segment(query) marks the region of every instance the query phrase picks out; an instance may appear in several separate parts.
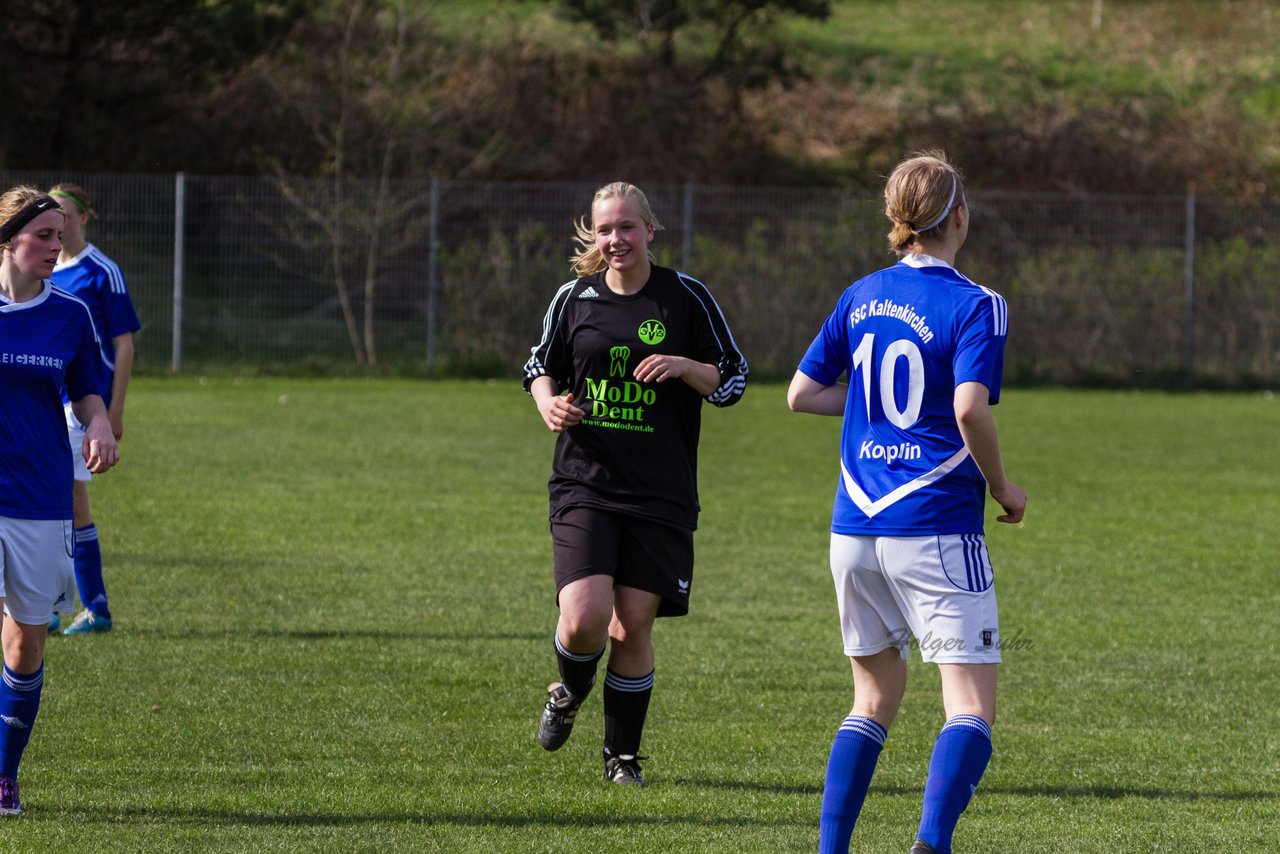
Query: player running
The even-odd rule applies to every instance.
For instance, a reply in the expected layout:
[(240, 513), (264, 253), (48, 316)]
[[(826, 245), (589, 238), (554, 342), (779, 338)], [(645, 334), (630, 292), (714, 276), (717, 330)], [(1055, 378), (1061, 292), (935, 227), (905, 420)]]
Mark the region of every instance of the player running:
[(553, 643), (561, 681), (551, 684), (538, 728), (539, 744), (550, 751), (566, 742), (580, 707), (595, 683), (598, 662), (609, 647), (603, 693), (605, 779), (621, 785), (645, 785), (637, 756), (654, 681), (653, 625), (656, 617), (687, 614), (694, 561), (693, 534), (698, 519), (697, 456), (702, 401), (722, 407), (736, 403), (744, 392), (748, 367), (714, 298), (702, 283), (672, 269), (657, 266), (648, 249), (659, 226), (643, 193), (634, 185), (613, 182), (594, 193), (590, 225), (576, 223), (581, 251), (571, 260), (578, 277), (559, 288), (544, 318), (541, 338), (524, 368), (524, 384), (549, 430), (558, 433), (549, 487), (555, 582), (560, 615)]
[(843, 417), (840, 472), (833, 512), (830, 558), (845, 650), (852, 664), (855, 703), (834, 738), (827, 769), (820, 824), (820, 852), (846, 852), (878, 758), (905, 691), (910, 636), (918, 639), (923, 659), (939, 665), (946, 721), (935, 743), (923, 799), (923, 812), (912, 854), (950, 854), (953, 829), (982, 777), (992, 750), (999, 638), (992, 568), (984, 540), (984, 504), (986, 488), (1003, 509), (999, 522), (1018, 523), (1027, 504), (1025, 492), (1005, 476), (991, 406), (999, 401), (1007, 327), (1006, 303), (998, 294), (967, 279), (952, 266), (969, 229), (969, 211), (960, 175), (939, 151), (903, 160), (889, 176), (885, 190), (886, 214), (893, 225), (888, 241), (901, 260), (847, 288), (800, 364), (787, 395), (791, 410)]
[[(118, 266), (85, 238), (89, 220), (96, 217), (86, 190), (73, 183), (59, 183), (48, 194), (58, 200), (66, 216), (62, 250), (51, 280), (53, 284), (81, 299), (89, 307), (99, 341), (103, 380), (103, 399), (115, 439), (122, 438), (124, 406), (134, 358), (133, 335), (141, 326)], [(75, 550), (75, 576), (83, 609), (63, 634), (70, 635), (109, 631), (113, 625), (104, 581), (98, 533), (90, 508), (88, 485), (92, 475), (78, 454), (73, 450)], [(77, 450), (84, 437), (84, 425), (76, 418), (68, 401), (65, 407), (71, 446)], [(60, 628), (61, 619), (55, 612), (48, 623), (51, 632)]]
[(78, 419), (87, 426), (80, 450), (91, 472), (103, 472), (118, 461), (118, 449), (100, 393), (98, 342), (86, 305), (47, 282), (59, 255), (64, 216), (56, 200), (30, 187), (16, 187), (0, 196), (0, 598), (3, 602), (0, 637), (3, 648), (3, 669), (0, 681), (0, 816), (21, 814), (17, 769), (32, 731), (40, 704), (48, 615), (73, 603), (71, 453), (61, 399), (65, 387)]

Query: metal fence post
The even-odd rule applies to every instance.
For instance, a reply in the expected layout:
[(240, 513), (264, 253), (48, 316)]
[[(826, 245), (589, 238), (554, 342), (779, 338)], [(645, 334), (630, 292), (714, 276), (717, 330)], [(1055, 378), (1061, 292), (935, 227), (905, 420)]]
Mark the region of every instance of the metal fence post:
[(433, 370), (436, 363), (438, 294), (439, 290), (439, 230), (440, 208), (440, 179), (432, 178), (430, 188), (428, 286), (427, 299), (427, 370)]
[(682, 271), (687, 273), (692, 270), (694, 198), (694, 190), (692, 182), (686, 182), (684, 186), (683, 201), (682, 254)]
[[(966, 244), (966, 263), (982, 262), (982, 278), (1004, 288), (1021, 323), (1013, 370), (1045, 382), (1159, 385), (1187, 391), (1220, 386), (1267, 387), (1280, 382), (1277, 337), (1280, 315), (1273, 283), (1278, 247), (1264, 239), (1280, 221), (1280, 198), (1244, 199), (1212, 194), (1201, 221), (1198, 182), (1183, 182), (1183, 233), (1177, 233), (1178, 194), (1066, 196), (1024, 193), (983, 193), (982, 206), (996, 221)], [(349, 336), (324, 237), (309, 214), (328, 210), (328, 180), (198, 176), (190, 189), (184, 171), (141, 175), (9, 171), (9, 181), (40, 186), (67, 178), (111, 188), (104, 241), (116, 246), (139, 313), (157, 328), (139, 338), (137, 361), (180, 376), (214, 363), (232, 368), (343, 358)], [(404, 180), (413, 207), (398, 222), (377, 287), (388, 290), (382, 312), (384, 357), (432, 376), (498, 364), (523, 344), (536, 299), (523, 283), (562, 275), (557, 225), (576, 211), (580, 183), (512, 184), (426, 177)], [(821, 189), (703, 186), (691, 178), (663, 185), (671, 230), (660, 256), (691, 271), (715, 259), (735, 301), (751, 309), (735, 316), (736, 329), (761, 376), (785, 377), (795, 370), (785, 354), (804, 350), (816, 298), (855, 269), (881, 264), (879, 204), (873, 196)], [(188, 213), (192, 256), (191, 337), (187, 340), (186, 258)], [(1085, 239), (1067, 242), (1047, 223), (1070, 220)], [(1105, 321), (1079, 307), (1108, 297)], [(711, 222), (697, 243), (700, 196)], [(1110, 258), (1112, 222), (1115, 241), (1131, 254), (1120, 261)], [(485, 242), (513, 232), (522, 243), (501, 247)], [(1151, 323), (1151, 306), (1167, 309), (1165, 322)], [(774, 243), (768, 252), (754, 251), (762, 239)], [(481, 298), (480, 310), (459, 312)]]
[(176, 174), (175, 185), (174, 252), (173, 307), (172, 352), (171, 370), (175, 375), (181, 371), (182, 361), (182, 330), (183, 308), (184, 271), (185, 207), (185, 173), (180, 172)]
[(1184, 340), (1185, 346), (1185, 383), (1188, 388), (1193, 388), (1195, 382), (1194, 359), (1195, 307), (1195, 255), (1196, 233), (1196, 188), (1193, 182), (1188, 188), (1185, 205), (1184, 260), (1185, 314)]

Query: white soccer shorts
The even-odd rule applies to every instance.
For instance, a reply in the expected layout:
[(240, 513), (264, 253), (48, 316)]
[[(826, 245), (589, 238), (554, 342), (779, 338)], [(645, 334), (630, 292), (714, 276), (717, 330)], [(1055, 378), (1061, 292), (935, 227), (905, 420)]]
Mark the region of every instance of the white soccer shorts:
[(75, 481), (87, 482), (92, 480), (92, 474), (88, 469), (83, 454), (83, 443), (85, 432), (85, 426), (81, 424), (75, 416), (70, 403), (64, 403), (64, 408), (72, 457), (73, 475)]
[(998, 621), (992, 569), (982, 534), (936, 535), (919, 537), (853, 536), (831, 534), (830, 559), (846, 655), (853, 657), (868, 656), (895, 646), (905, 660), (911, 646), (918, 646), (924, 661), (936, 663), (998, 663), (1000, 659)]
[(70, 611), (74, 609), (76, 590), (74, 574), (74, 529), (72, 520), (32, 520), (0, 516), (0, 596), (6, 614), (19, 623), (31, 625), (45, 625), (54, 611)]

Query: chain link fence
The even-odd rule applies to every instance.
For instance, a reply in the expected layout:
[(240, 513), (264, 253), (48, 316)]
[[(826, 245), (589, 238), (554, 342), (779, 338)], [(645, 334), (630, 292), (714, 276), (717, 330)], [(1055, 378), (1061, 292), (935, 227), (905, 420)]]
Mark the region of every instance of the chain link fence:
[[(571, 278), (572, 221), (588, 212), (594, 184), (492, 183), (433, 180), (389, 182), (239, 177), (8, 172), (6, 184), (75, 181), (89, 190), (101, 219), (89, 225), (89, 238), (122, 266), (144, 326), (138, 345), (141, 370), (361, 369), (515, 377), (539, 333), (543, 314), (556, 287)], [(1273, 237), (1280, 225), (1280, 200), (991, 193), (973, 193), (971, 232), (958, 264), (969, 277), (1004, 294), (1010, 306), (1007, 382), (1222, 387), (1275, 386), (1280, 378), (1280, 247)], [(891, 262), (879, 196), (840, 190), (657, 185), (644, 187), (664, 228), (653, 245), (659, 260), (707, 282), (725, 311), (757, 377), (787, 379), (840, 292), (856, 278)]]

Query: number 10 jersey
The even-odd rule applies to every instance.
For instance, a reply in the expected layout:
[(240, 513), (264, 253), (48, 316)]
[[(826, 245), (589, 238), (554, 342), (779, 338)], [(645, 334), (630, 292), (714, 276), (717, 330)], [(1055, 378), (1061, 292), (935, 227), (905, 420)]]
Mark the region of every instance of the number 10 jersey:
[(801, 372), (822, 385), (833, 385), (845, 374), (849, 383), (841, 439), (841, 470), (833, 511), (832, 532), (850, 535), (906, 536), (982, 533), (986, 484), (965, 446), (954, 414), (954, 389), (964, 382), (978, 382), (988, 387), (991, 405), (999, 400), (1007, 326), (1007, 304), (996, 292), (973, 283), (943, 261), (922, 255), (908, 256), (894, 266), (865, 277), (847, 288), (798, 367)]

